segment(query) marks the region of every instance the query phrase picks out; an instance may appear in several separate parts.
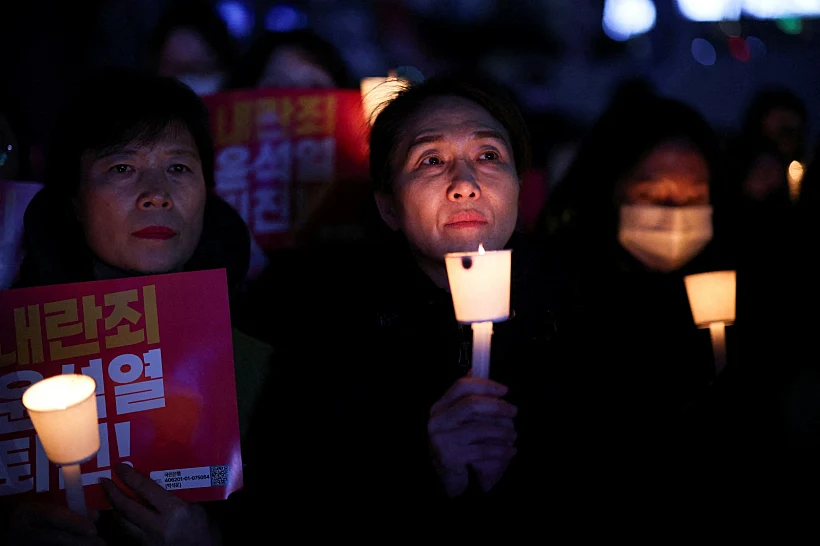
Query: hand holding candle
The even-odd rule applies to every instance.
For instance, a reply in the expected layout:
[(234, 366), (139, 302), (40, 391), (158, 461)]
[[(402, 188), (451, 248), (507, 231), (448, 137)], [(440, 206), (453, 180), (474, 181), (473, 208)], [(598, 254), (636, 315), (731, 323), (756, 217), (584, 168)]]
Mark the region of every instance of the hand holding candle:
[(95, 392), (97, 383), (90, 377), (77, 374), (65, 374), (48, 378), (33, 384), (23, 393), (22, 402), (27, 410), (47, 457), (53, 463), (61, 466), (65, 483), (67, 503), (70, 509), (79, 515), (86, 515), (86, 505), (81, 481), (80, 464), (89, 459), (99, 450), (100, 442)]
[(726, 364), (725, 326), (733, 323), (735, 319), (736, 295), (736, 271), (716, 271), (686, 276), (684, 280), (695, 323), (700, 328), (709, 328), (711, 336), (715, 361), (716, 373), (720, 373)]
[(445, 261), (457, 322), (472, 324), (473, 336), (472, 377), (489, 378), (490, 351), (493, 323), (508, 320), (510, 312), (510, 290), (511, 250), (485, 251), (482, 244), (477, 251), (452, 253), (445, 254)]

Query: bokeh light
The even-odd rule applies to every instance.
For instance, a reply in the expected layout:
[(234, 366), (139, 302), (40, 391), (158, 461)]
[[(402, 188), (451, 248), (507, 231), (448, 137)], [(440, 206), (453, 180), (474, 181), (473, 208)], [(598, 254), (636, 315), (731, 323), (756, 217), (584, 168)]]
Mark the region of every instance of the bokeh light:
[(634, 36), (646, 33), (654, 27), (656, 18), (656, 9), (654, 3), (650, 0), (606, 0), (604, 5), (602, 27), (607, 36), (616, 41), (624, 41)]
[(750, 51), (745, 39), (741, 37), (731, 37), (728, 41), (728, 48), (731, 56), (741, 62), (748, 62), (750, 59)]
[(680, 13), (686, 18), (693, 21), (706, 22), (715, 22), (723, 20), (739, 20), (741, 15), (742, 7), (742, 0), (677, 0), (677, 6)]
[(749, 48), (750, 55), (752, 59), (764, 57), (767, 53), (767, 48), (764, 42), (759, 38), (752, 36), (748, 36), (746, 40), (747, 47)]
[(253, 9), (243, 2), (239, 0), (225, 0), (216, 4), (216, 10), (225, 22), (230, 33), (236, 38), (244, 38), (248, 36), (252, 33), (255, 19)]
[(741, 34), (741, 26), (740, 22), (736, 21), (720, 21), (719, 26), (720, 30), (727, 36), (731, 37), (740, 36)]
[(271, 7), (268, 11), (266, 16), (264, 25), (266, 30), (274, 32), (284, 32), (301, 29), (308, 26), (308, 17), (304, 12), (292, 6), (285, 4), (281, 4)]
[(691, 49), (694, 59), (699, 63), (705, 66), (711, 66), (715, 64), (717, 55), (714, 46), (707, 40), (703, 38), (695, 38), (692, 42)]
[(802, 20), (798, 18), (784, 18), (782, 19), (778, 19), (776, 23), (778, 27), (785, 33), (793, 35), (797, 35), (801, 33), (803, 28)]

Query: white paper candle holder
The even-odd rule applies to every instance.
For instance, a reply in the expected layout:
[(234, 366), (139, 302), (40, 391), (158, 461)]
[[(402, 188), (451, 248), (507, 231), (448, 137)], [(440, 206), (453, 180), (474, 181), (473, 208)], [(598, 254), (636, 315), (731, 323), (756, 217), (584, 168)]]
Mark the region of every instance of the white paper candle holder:
[(486, 251), (481, 250), (474, 252), (449, 253), (444, 257), (457, 321), (463, 324), (481, 322), (500, 322), (508, 319), (510, 312), (510, 290), (511, 250)]
[(709, 328), (712, 341), (716, 370), (719, 374), (726, 365), (725, 326), (730, 325), (734, 322), (736, 314), (736, 272), (732, 270), (725, 270), (689, 275), (684, 278), (687, 293), (695, 324), (700, 328)]
[(486, 251), (480, 246), (478, 251), (450, 253), (445, 255), (445, 262), (457, 322), (464, 324), (471, 324), (473, 333), (472, 370), (473, 377), (488, 378), (493, 323), (508, 320), (510, 313), (510, 294), (511, 250)]
[(78, 374), (64, 374), (47, 378), (33, 384), (23, 393), (22, 402), (27, 410), (48, 459), (52, 462), (62, 467), (68, 505), (74, 512), (85, 515), (86, 511), (79, 465), (94, 456), (100, 448), (97, 407), (95, 394), (96, 384), (93, 378)]

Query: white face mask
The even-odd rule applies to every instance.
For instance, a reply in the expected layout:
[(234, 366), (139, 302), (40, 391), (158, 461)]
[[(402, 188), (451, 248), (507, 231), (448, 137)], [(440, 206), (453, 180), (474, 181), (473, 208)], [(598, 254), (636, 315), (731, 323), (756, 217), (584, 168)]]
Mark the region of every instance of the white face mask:
[(188, 86), (200, 96), (209, 95), (220, 91), (222, 86), (224, 77), (221, 73), (207, 74), (184, 73), (178, 76), (177, 79)]
[(618, 239), (621, 245), (633, 256), (650, 269), (665, 272), (677, 270), (699, 254), (711, 240), (713, 235), (712, 217), (713, 209), (708, 205), (674, 207), (651, 205), (625, 205), (620, 208), (620, 219)]

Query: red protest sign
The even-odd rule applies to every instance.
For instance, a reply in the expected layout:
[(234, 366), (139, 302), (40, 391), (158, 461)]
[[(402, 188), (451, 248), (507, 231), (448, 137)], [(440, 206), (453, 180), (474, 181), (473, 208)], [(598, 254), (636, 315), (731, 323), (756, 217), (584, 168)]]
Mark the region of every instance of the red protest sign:
[(254, 89), (225, 92), (203, 97), (211, 113), (211, 124), (214, 137), (216, 191), (239, 211), (260, 247), (266, 250), (299, 245), (310, 226), (323, 223), (344, 230), (358, 221), (355, 201), (367, 190), (367, 122), (364, 118), (359, 91), (329, 89), (309, 90)]
[(27, 387), (43, 378), (66, 373), (82, 373), (95, 379), (101, 446), (95, 457), (80, 466), (88, 505), (97, 509), (107, 507), (98, 479), (112, 476), (112, 466), (124, 461), (189, 502), (224, 499), (243, 485), (232, 342), (225, 270), (213, 270), (0, 291), (0, 495), (45, 496), (63, 501), (64, 487), (60, 470), (48, 460), (20, 399)]

